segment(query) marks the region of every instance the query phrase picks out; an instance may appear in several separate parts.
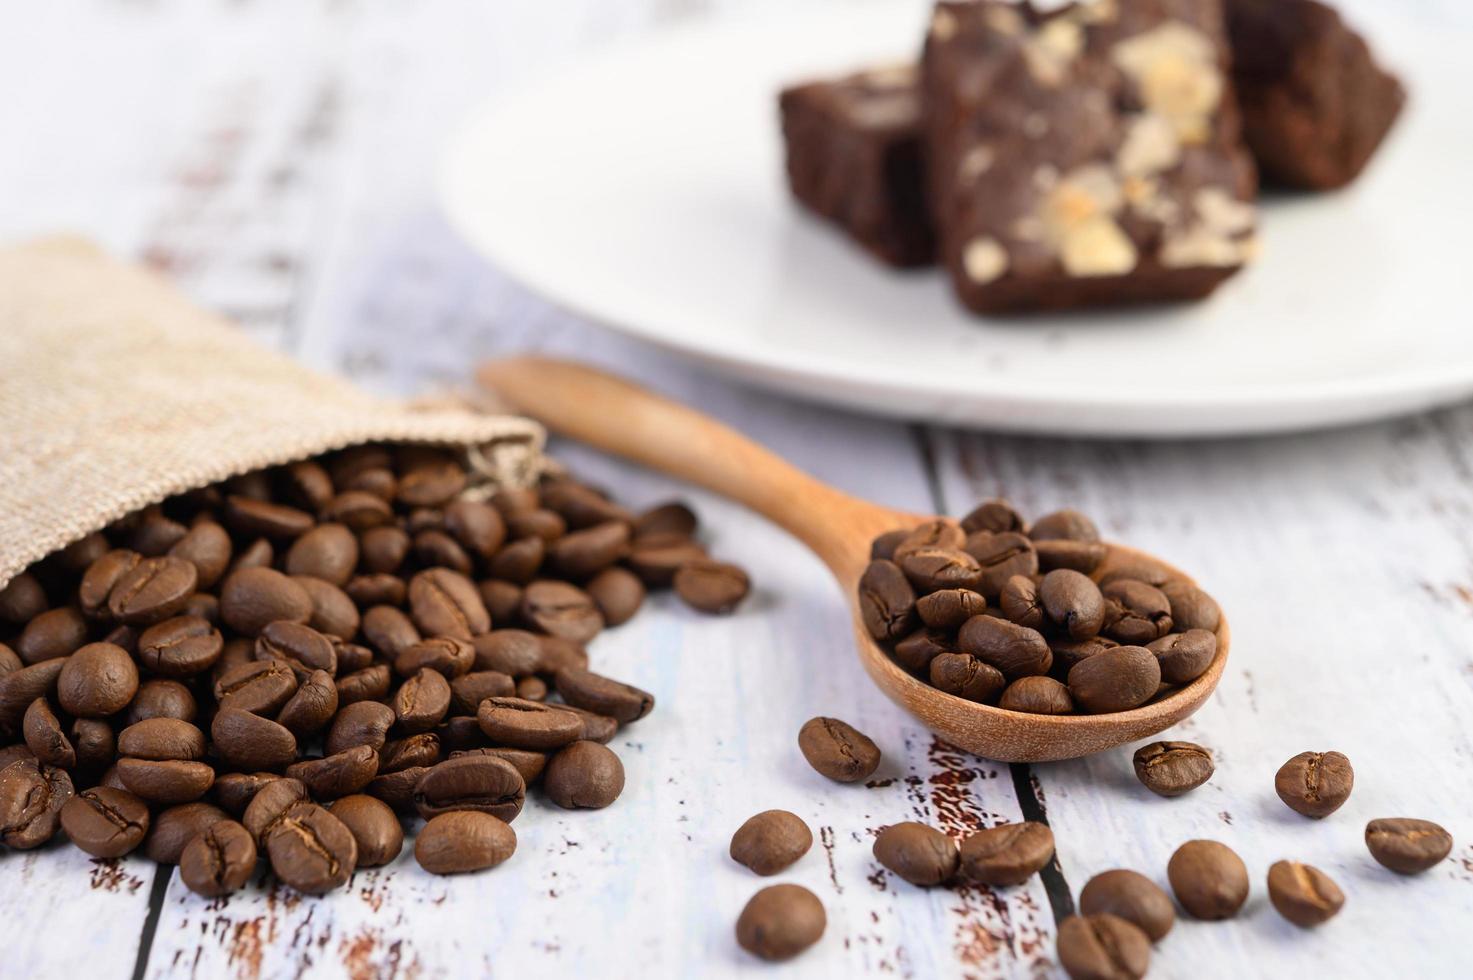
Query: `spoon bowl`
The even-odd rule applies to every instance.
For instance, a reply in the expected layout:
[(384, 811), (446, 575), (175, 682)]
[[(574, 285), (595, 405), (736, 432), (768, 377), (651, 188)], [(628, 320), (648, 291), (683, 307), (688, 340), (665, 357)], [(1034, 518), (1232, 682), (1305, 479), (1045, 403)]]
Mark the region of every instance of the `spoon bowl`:
[[(520, 357), (483, 364), (478, 378), (509, 409), (541, 421), (550, 430), (702, 486), (744, 504), (788, 530), (814, 551), (834, 575), (850, 608), (860, 661), (875, 684), (890, 698), (945, 741), (980, 756), (1004, 762), (1052, 761), (1084, 756), (1159, 733), (1195, 712), (1216, 688), (1229, 655), (1230, 633), (1225, 616), (1218, 625), (1216, 655), (1206, 670), (1192, 682), (1142, 706), (1118, 713), (1053, 716), (1016, 712), (968, 701), (938, 690), (901, 669), (865, 630), (858, 608), (857, 585), (868, 563), (871, 541), (882, 532), (918, 525), (932, 516), (884, 508), (850, 496), (820, 482), (727, 427), (692, 410), (604, 372), (571, 362), (539, 357)], [(1189, 583), (1192, 579), (1158, 558), (1125, 546), (1111, 544), (1100, 573), (1127, 562), (1149, 560)]]

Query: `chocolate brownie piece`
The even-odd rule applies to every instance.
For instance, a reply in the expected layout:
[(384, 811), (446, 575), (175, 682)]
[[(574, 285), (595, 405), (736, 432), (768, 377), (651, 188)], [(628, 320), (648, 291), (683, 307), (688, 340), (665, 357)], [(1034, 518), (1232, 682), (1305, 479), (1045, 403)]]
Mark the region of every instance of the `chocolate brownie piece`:
[(1254, 251), (1256, 177), (1251, 158), (1241, 144), (1240, 121), (1227, 75), (1228, 58), (1221, 0), (1097, 0), (1047, 12), (995, 0), (937, 4), (928, 34), (922, 72), (926, 119), (929, 191), (943, 260), (963, 304), (980, 312), (1005, 312), (1201, 298), (1241, 267)]
[(1365, 41), (1333, 9), (1314, 0), (1227, 0), (1227, 17), (1233, 54), (1233, 75), (1243, 113), (1245, 137), (1266, 181), (1307, 189), (1332, 189), (1351, 182), (1363, 169), (1399, 115), (1406, 98), (1400, 81), (1377, 64)]
[(812, 210), (842, 226), (854, 240), (883, 261), (901, 267), (929, 264), (934, 258), (934, 238), (924, 195), (920, 104), (915, 65), (899, 65), (868, 70), (834, 80), (812, 82), (783, 90), (779, 100), (786, 151), (786, 168), (792, 193)]

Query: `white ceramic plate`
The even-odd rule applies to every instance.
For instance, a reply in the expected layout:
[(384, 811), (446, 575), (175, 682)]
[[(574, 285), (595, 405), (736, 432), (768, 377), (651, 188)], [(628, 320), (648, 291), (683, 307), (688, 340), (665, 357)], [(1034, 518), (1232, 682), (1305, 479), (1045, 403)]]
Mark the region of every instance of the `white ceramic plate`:
[(1375, 44), (1410, 84), (1410, 105), (1370, 169), (1345, 193), (1276, 198), (1264, 206), (1262, 258), (1203, 303), (1146, 311), (990, 320), (962, 311), (939, 272), (897, 273), (882, 268), (790, 200), (784, 183), (774, 95), (783, 82), (904, 56), (919, 43), (929, 3), (825, 7), (783, 17), (703, 23), (610, 51), (503, 99), (478, 114), (453, 141), (441, 172), (442, 197), (452, 221), (490, 260), (552, 301), (613, 327), (774, 389), (869, 411), (998, 429), (1093, 435), (1167, 436), (1261, 432), (1350, 422), (1420, 409), (1473, 395), (1473, 316), (1467, 296), (1473, 268), (1473, 39), (1396, 22), (1377, 26)]

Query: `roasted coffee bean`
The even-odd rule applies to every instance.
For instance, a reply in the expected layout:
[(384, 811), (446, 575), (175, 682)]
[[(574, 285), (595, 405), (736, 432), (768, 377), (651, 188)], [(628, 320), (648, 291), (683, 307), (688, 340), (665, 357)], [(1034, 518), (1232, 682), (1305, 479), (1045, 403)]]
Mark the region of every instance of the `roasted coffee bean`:
[(78, 767), (85, 769), (98, 770), (104, 769), (112, 763), (117, 753), (114, 733), (108, 722), (96, 719), (76, 718), (71, 723), (69, 737), (76, 751)]
[(391, 772), (415, 766), (431, 766), (441, 760), (440, 740), (437, 733), (428, 732), (409, 736), (405, 738), (387, 741), (379, 753), (379, 772)]
[(182, 615), (164, 621), (148, 628), (138, 636), (137, 650), (139, 662), (151, 672), (169, 678), (182, 678), (191, 677), (209, 670), (220, 658), (224, 645), (222, 634), (206, 619), (191, 615)]
[(539, 676), (530, 676), (517, 679), (515, 687), (515, 696), (529, 701), (545, 701), (550, 691), (548, 684)]
[(987, 608), (987, 601), (980, 593), (967, 589), (943, 589), (923, 596), (916, 600), (915, 609), (921, 620), (926, 626), (937, 630), (954, 631), (973, 616), (982, 614)]
[(733, 836), (729, 850), (732, 859), (762, 876), (770, 876), (785, 870), (801, 858), (811, 847), (813, 840), (812, 833), (804, 821), (793, 813), (783, 810), (766, 810), (746, 820)]
[[(646, 593), (644, 585), (633, 573), (622, 567), (610, 567), (595, 575), (584, 587), (603, 617), (606, 625), (611, 627), (621, 625), (629, 620), (636, 614), (643, 603)], [(497, 614), (492, 610), (493, 623)], [(485, 596), (485, 583), (481, 593)]]
[(122, 755), (136, 758), (160, 761), (175, 760), (197, 761), (204, 758), (206, 746), (203, 732), (193, 724), (176, 718), (159, 717), (139, 721), (122, 730), (117, 737), (118, 752)]
[(243, 568), (229, 574), (221, 587), (220, 612), (222, 620), (233, 630), (245, 636), (254, 637), (270, 623), (281, 621), (306, 624), (313, 612), (311, 598), (301, 585), (282, 573), (270, 568)]
[(380, 774), (370, 781), (364, 792), (368, 795), (383, 802), (393, 810), (406, 813), (413, 812), (413, 790), (419, 779), (427, 772), (429, 767), (410, 767), (405, 769)]
[(0, 677), (23, 668), (25, 664), (12, 649), (0, 642)]
[(229, 535), (221, 525), (211, 520), (205, 520), (195, 524), (188, 533), (169, 549), (168, 555), (188, 561), (195, 566), (197, 574), (197, 588), (204, 590), (212, 589), (229, 567), (233, 552), (232, 544)]
[(425, 669), (435, 671), (448, 680), (469, 672), (475, 664), (475, 649), (472, 643), (455, 637), (439, 636), (422, 641), (402, 650), (394, 660), (395, 673), (402, 677), (412, 677)]
[(957, 653), (945, 653), (934, 657), (929, 666), (929, 677), (931, 685), (944, 692), (976, 703), (990, 703), (1007, 687), (1007, 681), (1001, 671), (969, 654)]
[(431, 568), (417, 574), (410, 580), (408, 592), (414, 623), (423, 633), (434, 636), (450, 636), (467, 640), (490, 629), (491, 621), (474, 584), (463, 575), (446, 568)]
[(45, 661), (67, 657), (86, 643), (89, 630), (88, 624), (80, 611), (73, 607), (67, 606), (46, 611), (29, 621), (15, 641), (14, 649), (22, 661), (29, 665), (34, 665)]
[(1014, 624), (1036, 630), (1042, 630), (1047, 621), (1045, 611), (1039, 596), (1039, 584), (1034, 578), (1022, 575), (1014, 575), (1006, 581), (998, 597), (998, 606), (1004, 617)]
[(904, 822), (887, 826), (877, 835), (873, 847), (873, 854), (879, 863), (911, 884), (926, 887), (946, 883), (956, 875), (960, 860), (957, 844), (943, 832), (918, 822)]
[(1430, 821), (1410, 818), (1381, 818), (1368, 822), (1365, 832), (1366, 844), (1374, 859), (1383, 866), (1399, 874), (1408, 875), (1421, 873), (1441, 863), (1451, 851), (1453, 844), (1452, 836), (1441, 826)]
[(1147, 974), (1150, 958), (1150, 941), (1146, 934), (1135, 925), (1115, 915), (1073, 915), (1060, 924), (1057, 941), (1057, 951), (1060, 964), (1072, 980), (1137, 980)]
[(397, 607), (403, 604), (407, 597), (407, 586), (403, 580), (391, 574), (366, 574), (354, 576), (344, 587), (345, 592), (359, 607)]
[(605, 746), (594, 741), (578, 740), (557, 751), (547, 763), (543, 781), (549, 800), (566, 809), (592, 808), (596, 809), (606, 807), (615, 801), (623, 790), (625, 779), (624, 769), (618, 756)]
[(429, 820), (415, 841), (415, 858), (422, 868), (430, 873), (444, 875), (485, 870), (501, 864), (515, 852), (516, 832), (504, 822), (489, 814), (475, 811), (454, 811), (440, 814)]
[(265, 715), (273, 715), (281, 709), (297, 691), (298, 681), (295, 673), (286, 663), (276, 660), (246, 662), (225, 672), (214, 684), (214, 695), (221, 709), (237, 709)]
[(565, 479), (545, 484), (540, 491), (542, 505), (557, 512), (565, 518), (569, 527), (576, 530), (611, 521), (633, 524), (635, 517), (629, 510), (609, 500), (594, 488)]
[(394, 515), (390, 504), (381, 497), (370, 492), (361, 490), (343, 490), (320, 512), (324, 521), (341, 523), (360, 533), (371, 528), (391, 523)]
[(556, 682), (559, 695), (570, 705), (614, 718), (622, 724), (628, 724), (646, 716), (653, 709), (654, 699), (652, 695), (637, 688), (585, 670), (566, 668), (557, 672)]
[(868, 778), (878, 768), (882, 753), (872, 740), (841, 720), (827, 717), (815, 717), (804, 724), (799, 732), (798, 743), (803, 756), (816, 771), (834, 781), (848, 783), (857, 782)]
[(337, 711), (340, 703), (338, 690), (331, 675), (324, 671), (318, 670), (307, 676), (276, 717), (276, 721), (300, 739), (319, 732), (328, 725)]
[(381, 700), (389, 694), (392, 681), (392, 672), (387, 664), (377, 664), (336, 680), (335, 685), (337, 690), (340, 708), (359, 702)]
[(1075, 641), (1096, 635), (1104, 624), (1105, 602), (1100, 590), (1086, 575), (1066, 568), (1046, 573), (1038, 585), (1037, 596), (1049, 625)]
[(1156, 657), (1160, 665), (1163, 682), (1174, 684), (1187, 684), (1202, 674), (1214, 659), (1217, 647), (1216, 635), (1206, 630), (1195, 629), (1182, 633), (1172, 633), (1149, 643), (1148, 647)]
[(536, 488), (526, 487), (508, 487), (497, 491), (492, 497), (490, 502), (504, 518), (541, 507), (540, 496)]
[(1332, 879), (1317, 868), (1298, 862), (1282, 860), (1271, 865), (1267, 877), (1267, 886), (1270, 900), (1274, 907), (1286, 920), (1302, 928), (1310, 928), (1324, 923), (1338, 913), (1345, 901), (1344, 893)]
[(396, 497), (399, 484), (397, 476), (387, 467), (372, 467), (361, 470), (346, 481), (343, 487), (344, 491), (359, 491), (371, 494), (387, 502), (392, 502)]
[(1175, 922), (1176, 913), (1170, 897), (1150, 879), (1133, 870), (1115, 869), (1097, 874), (1087, 882), (1079, 896), (1079, 911), (1081, 915), (1092, 916), (1107, 914), (1122, 918), (1142, 930), (1152, 942), (1158, 942), (1168, 934)]
[(343, 822), (353, 836), (357, 846), (357, 868), (380, 867), (393, 861), (402, 850), (404, 835), (402, 826), (391, 808), (381, 801), (368, 795), (356, 794), (337, 799), (329, 808), (329, 812)]
[(1347, 757), (1340, 753), (1332, 752), (1303, 752), (1293, 757), (1280, 768), (1275, 778), (1275, 790), (1286, 805), (1302, 815), (1318, 819), (1326, 817), (1342, 806), (1351, 794), (1354, 781), (1353, 769)]
[(152, 760), (124, 758), (117, 762), (118, 777), (129, 791), (150, 802), (171, 805), (199, 800), (210, 788), (215, 778), (215, 770), (205, 762), (178, 760)]
[(1170, 613), (1170, 604), (1165, 595), (1155, 588), (1143, 582), (1119, 578), (1101, 588), (1101, 592), (1111, 605), (1104, 631), (1113, 639), (1127, 645), (1147, 645), (1170, 633), (1173, 625)]
[(138, 690), (139, 677), (134, 660), (122, 649), (110, 643), (93, 643), (82, 647), (66, 659), (57, 678), (57, 699), (63, 710), (78, 717), (103, 718), (124, 710)]
[(285, 770), (286, 776), (304, 783), (313, 797), (320, 800), (331, 799), (359, 792), (377, 775), (379, 763), (378, 753), (371, 746), (359, 745), (322, 758), (306, 759), (287, 766)]
[(575, 580), (585, 580), (611, 566), (627, 554), (630, 546), (630, 526), (621, 521), (609, 521), (567, 534), (557, 539), (551, 546), (548, 553), (552, 568), (560, 574)]
[(1220, 609), (1215, 601), (1205, 592), (1195, 586), (1179, 581), (1171, 581), (1160, 587), (1160, 591), (1164, 594), (1170, 603), (1170, 611), (1175, 630), (1182, 632), (1199, 629), (1215, 633), (1220, 622)]
[(462, 575), (469, 575), (474, 567), (470, 556), (453, 537), (440, 529), (422, 530), (413, 536), (413, 548), (417, 560), (423, 566), (444, 568)]
[(51, 659), (0, 676), (0, 729), (13, 728), (21, 722), (25, 711), (36, 698), (49, 695), (55, 687), (59, 676), (66, 663), (65, 659)]
[(197, 588), (198, 574), (194, 564), (182, 558), (170, 557), (156, 557), (144, 559), (120, 577), (108, 595), (108, 610), (115, 619), (128, 625), (147, 626), (171, 617), (180, 611)]
[[(478, 589), (494, 624), (504, 624), (514, 621), (519, 614), (522, 597), (522, 588), (514, 583), (492, 579), (479, 582)], [(624, 572), (624, 569), (612, 569), (608, 572)], [(594, 583), (590, 582), (590, 591)], [(617, 625), (611, 621), (609, 625)]]
[[(47, 609), (48, 602), (43, 588), (35, 576), (27, 572), (21, 572), (14, 576), (5, 587), (0, 587), (0, 620), (19, 625), (27, 622), (39, 615)], [(107, 588), (111, 588), (111, 582)]]
[(1036, 541), (1061, 539), (1090, 542), (1100, 540), (1100, 535), (1097, 527), (1089, 517), (1074, 509), (1065, 509), (1045, 515), (1034, 522), (1028, 531), (1029, 537)]
[(489, 560), (502, 545), (506, 538), (507, 531), (504, 519), (493, 506), (479, 501), (455, 500), (445, 507), (445, 528), (466, 551), (482, 560)]
[(178, 863), (187, 844), (219, 821), (230, 819), (229, 815), (213, 804), (202, 802), (192, 802), (166, 808), (154, 816), (143, 844), (143, 853), (148, 859), (160, 864), (173, 865)]
[[(196, 592), (185, 605), (180, 615), (202, 619), (215, 627), (219, 622), (219, 609), (218, 598), (210, 593)], [(133, 627), (116, 627), (121, 630), (133, 630)], [(136, 640), (134, 646), (136, 650)]]
[(1008, 710), (1042, 715), (1062, 715), (1071, 713), (1075, 706), (1066, 686), (1050, 676), (1030, 676), (1017, 679), (1007, 686), (999, 698), (998, 707)]
[(791, 959), (818, 942), (826, 927), (826, 916), (822, 903), (810, 890), (798, 885), (785, 883), (762, 888), (747, 902), (736, 923), (736, 938), (739, 945), (748, 952), (764, 960), (779, 961)]
[(948, 519), (940, 518), (925, 522), (912, 529), (902, 541), (895, 547), (892, 560), (903, 566), (904, 559), (919, 551), (931, 549), (958, 550), (965, 541), (966, 535), (956, 523)]
[(216, 802), (230, 814), (240, 819), (256, 795), (268, 783), (281, 779), (280, 775), (272, 773), (226, 773), (218, 776), (212, 788), (212, 795)]
[(397, 608), (385, 605), (376, 605), (365, 611), (362, 620), (362, 633), (369, 646), (385, 657), (391, 659), (395, 658), (406, 649), (422, 641), (422, 637), (419, 630), (407, 615)]
[(1169, 881), (1179, 903), (1193, 917), (1205, 920), (1219, 920), (1233, 917), (1246, 901), (1250, 887), (1246, 867), (1236, 853), (1221, 843), (1209, 840), (1191, 840), (1180, 846), (1171, 857), (1167, 870)]
[[(120, 579), (138, 565), (144, 557), (131, 549), (116, 549), (106, 553), (94, 561), (85, 572), (78, 587), (78, 600), (84, 614), (90, 618), (99, 619), (110, 615), (107, 606), (108, 597)], [(28, 622), (45, 611), (45, 597), (38, 583), (35, 588), (40, 600), (40, 607), (19, 622)]]
[(36, 698), (27, 709), (23, 717), (22, 730), (25, 743), (37, 760), (44, 764), (70, 770), (76, 766), (76, 753), (61, 724), (45, 698)]
[(254, 655), (257, 660), (282, 662), (291, 668), (301, 679), (317, 671), (335, 674), (337, 669), (336, 652), (330, 639), (305, 624), (285, 621), (268, 623), (260, 632), (256, 639)]
[(264, 845), (270, 833), (290, 809), (297, 804), (310, 801), (306, 785), (294, 778), (282, 777), (260, 787), (245, 809), (242, 822), (260, 845)]
[(320, 895), (344, 885), (351, 876), (356, 866), (357, 852), (356, 840), (345, 825), (324, 808), (311, 803), (297, 803), (271, 829), (265, 842), (273, 873), (284, 883), (305, 894)]
[(515, 683), (510, 675), (494, 670), (479, 670), (463, 675), (450, 682), (451, 698), (450, 710), (454, 713), (464, 715), (474, 715), (482, 701), (491, 697), (506, 697), (514, 695)]
[(319, 511), (329, 503), (334, 493), (334, 488), (331, 478), (325, 468), (315, 461), (308, 460), (289, 464), (278, 471), (278, 479), (288, 500), (301, 508), (314, 512)]
[(310, 530), (315, 522), (312, 515), (296, 508), (266, 500), (258, 500), (236, 495), (226, 497), (222, 516), (226, 524), (239, 535), (258, 536), (279, 540), (286, 540), (300, 537)]
[(359, 540), (345, 524), (329, 523), (314, 527), (295, 540), (285, 556), (285, 571), (292, 576), (308, 576), (324, 580), (339, 586), (346, 584), (353, 574), (359, 560)]
[(226, 572), (226, 577), (235, 572), (250, 568), (259, 568), (270, 567), (276, 558), (274, 548), (269, 541), (263, 538), (258, 538), (235, 554)]
[(558, 748), (577, 739), (582, 731), (582, 721), (576, 714), (537, 702), (514, 697), (510, 698), (491, 698), (483, 701), (478, 710), (477, 721), (483, 733), (494, 741), (510, 747), (541, 750)]
[(1018, 512), (1008, 501), (1001, 499), (991, 499), (980, 504), (959, 522), (962, 530), (968, 534), (984, 531), (996, 533), (1007, 532), (1022, 532), (1025, 528), (1024, 521)]
[(1021, 884), (1045, 866), (1054, 857), (1054, 836), (1047, 824), (1026, 821), (1018, 823), (1009, 823), (974, 831), (960, 843), (960, 867), (968, 879), (992, 886), (1007, 886)]
[(386, 574), (395, 572), (402, 566), (410, 548), (410, 538), (403, 529), (389, 525), (369, 529), (363, 532), (359, 540), (359, 561), (365, 572)]
[(981, 584), (983, 569), (973, 557), (958, 548), (920, 547), (904, 552), (897, 550), (898, 563), (907, 578), (919, 593), (928, 593), (944, 589), (961, 589), (974, 590)]
[(130, 547), (146, 557), (156, 557), (164, 555), (186, 535), (188, 530), (182, 523), (172, 520), (156, 509), (149, 509), (139, 516), (129, 539)]
[(1080, 661), (1068, 673), (1068, 688), (1077, 705), (1086, 712), (1099, 713), (1125, 711), (1139, 706), (1155, 695), (1160, 685), (1160, 669), (1154, 654), (1142, 647), (1123, 646), (1106, 650)]
[(553, 675), (564, 669), (588, 669), (589, 660), (586, 650), (581, 644), (561, 637), (551, 636), (538, 636), (540, 656), (537, 673)]
[(22, 743), (0, 747), (0, 772), (15, 761), (34, 761), (36, 756)]
[(698, 517), (686, 504), (676, 501), (672, 501), (647, 510), (636, 519), (633, 526), (633, 536), (637, 538), (661, 535), (689, 538), (694, 537), (698, 529)]
[(591, 597), (580, 589), (565, 582), (550, 580), (539, 580), (531, 583), (524, 590), (521, 612), (522, 619), (542, 632), (581, 643), (590, 641), (604, 626), (603, 619)]
[(295, 760), (297, 749), (296, 737), (288, 729), (274, 721), (246, 711), (232, 708), (222, 708), (213, 719), (211, 733), (215, 749), (226, 763), (239, 770), (248, 771), (273, 771), (283, 769)]
[(487, 564), (487, 571), (492, 578), (523, 586), (533, 580), (542, 566), (546, 555), (546, 546), (542, 538), (533, 536), (511, 541), (504, 545)]
[(254, 872), (257, 861), (257, 848), (254, 839), (240, 823), (232, 820), (223, 820), (215, 823), (185, 846), (179, 861), (180, 879), (192, 891), (204, 897), (220, 897), (232, 894), (244, 886)]
[(1182, 795), (1204, 784), (1212, 775), (1215, 769), (1213, 758), (1210, 750), (1194, 743), (1179, 741), (1158, 741), (1143, 746), (1134, 753), (1133, 764), (1137, 777), (1146, 788), (1163, 797), (1174, 797)]
[(906, 669), (916, 673), (927, 673), (933, 660), (940, 655), (953, 652), (951, 636), (943, 631), (923, 627), (896, 643), (893, 649), (893, 656), (896, 662)]
[(1108, 557), (1108, 547), (1102, 543), (1061, 539), (1034, 540), (1039, 568), (1045, 572), (1067, 569), (1088, 575), (1094, 572)]
[(409, 734), (425, 732), (435, 727), (447, 714), (451, 701), (451, 687), (444, 675), (432, 669), (424, 668), (403, 683), (393, 697), (392, 704), (400, 729)]
[(455, 810), (474, 810), (491, 814), (508, 823), (514, 821), (522, 809), (525, 796), (525, 782), (518, 770), (507, 761), (493, 756), (476, 754), (459, 756), (436, 764), (424, 773), (414, 787), (413, 803), (420, 815), (428, 819), (438, 814)]
[(685, 564), (674, 574), (673, 583), (676, 593), (688, 606), (702, 612), (721, 615), (733, 612), (750, 591), (750, 579), (744, 570), (733, 564), (709, 560), (695, 560)]
[(335, 584), (309, 576), (294, 576), (293, 580), (307, 592), (312, 603), (313, 610), (307, 625), (334, 640), (340, 641), (357, 635), (361, 624), (361, 618), (357, 606), (350, 596)]
[(516, 677), (523, 677), (539, 670), (542, 655), (542, 645), (537, 635), (526, 631), (514, 629), (499, 629), (477, 636), (473, 641), (475, 653), (475, 669), (480, 670), (493, 670)]
[(15, 850), (33, 849), (49, 841), (54, 835), (59, 824), (60, 811), (74, 794), (73, 782), (64, 770), (33, 759), (23, 759), (10, 763), (0, 774), (0, 843)]
[(1038, 556), (1033, 542), (1020, 533), (980, 531), (967, 536), (962, 548), (976, 560), (982, 569), (982, 576), (976, 589), (990, 601), (997, 598), (1006, 582), (1015, 575), (1030, 577), (1038, 572)]
[(1117, 563), (1113, 563), (1101, 573), (1097, 583), (1103, 588), (1112, 582), (1123, 579), (1140, 581), (1159, 589), (1175, 577), (1174, 573), (1163, 565), (1150, 559), (1137, 557), (1125, 559)]
[(438, 454), (433, 454), (422, 459), (402, 474), (399, 480), (396, 497), (400, 503), (413, 507), (438, 507), (450, 503), (465, 489), (466, 477), (464, 468), (452, 459)]
[(882, 533), (871, 542), (870, 561), (880, 560), (893, 561), (896, 549), (909, 538), (909, 530), (902, 528)]
[(174, 718), (191, 722), (196, 718), (198, 710), (196, 700), (188, 687), (176, 681), (161, 679), (150, 679), (141, 683), (121, 722), (128, 725), (152, 718)]
[(354, 643), (347, 643), (336, 637), (329, 636), (336, 653), (339, 674), (344, 674), (363, 669), (371, 665), (374, 660), (374, 653), (368, 647)]
[(59, 814), (60, 824), (73, 844), (91, 856), (101, 858), (117, 858), (131, 852), (141, 844), (149, 830), (150, 816), (147, 804), (128, 791), (102, 786), (85, 790), (65, 802)]
[(343, 707), (336, 716), (325, 739), (325, 751), (331, 756), (355, 746), (366, 745), (377, 751), (383, 747), (387, 733), (396, 720), (393, 709), (386, 705), (372, 701), (361, 701)]
[[(134, 627), (123, 625), (116, 625), (104, 636), (101, 642), (108, 642), (123, 649), (131, 655), (136, 656), (138, 639), (140, 632)], [(185, 614), (192, 614), (188, 612), (194, 604), (192, 599), (190, 604), (185, 606)]]
[(996, 668), (1010, 681), (1023, 676), (1047, 674), (1052, 662), (1052, 653), (1046, 641), (1038, 631), (987, 615), (974, 617), (965, 623), (957, 636), (959, 649)]
[(878, 560), (870, 563), (859, 582), (859, 599), (861, 616), (872, 637), (882, 641), (898, 639), (909, 634), (916, 625), (916, 597), (913, 587), (899, 566), (890, 561)]

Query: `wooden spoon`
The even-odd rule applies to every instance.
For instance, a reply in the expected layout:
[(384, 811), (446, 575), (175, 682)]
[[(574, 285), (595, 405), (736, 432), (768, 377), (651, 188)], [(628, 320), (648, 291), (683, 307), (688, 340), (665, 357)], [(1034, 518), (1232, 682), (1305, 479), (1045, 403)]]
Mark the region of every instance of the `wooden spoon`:
[[(869, 561), (870, 541), (884, 531), (916, 525), (931, 517), (884, 508), (849, 496), (820, 482), (732, 430), (688, 408), (611, 375), (578, 364), (541, 357), (520, 357), (485, 364), (478, 376), (510, 409), (537, 419), (554, 432), (660, 470), (740, 502), (777, 523), (807, 545), (830, 568), (850, 606), (860, 661), (882, 691), (944, 740), (978, 755), (1010, 763), (1076, 758), (1161, 732), (1194, 712), (1213, 691), (1223, 671), (1229, 651), (1229, 631), (1225, 616), (1217, 630), (1217, 653), (1207, 670), (1190, 684), (1157, 701), (1129, 711), (1096, 715), (1047, 716), (1016, 712), (970, 702), (935, 689), (899, 668), (865, 630), (858, 611), (857, 584)], [(1112, 544), (1104, 567), (1144, 558), (1159, 563), (1183, 579), (1191, 580), (1167, 564), (1136, 550)]]

